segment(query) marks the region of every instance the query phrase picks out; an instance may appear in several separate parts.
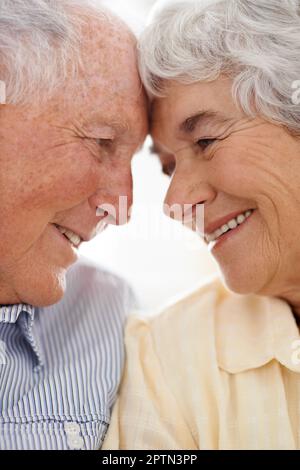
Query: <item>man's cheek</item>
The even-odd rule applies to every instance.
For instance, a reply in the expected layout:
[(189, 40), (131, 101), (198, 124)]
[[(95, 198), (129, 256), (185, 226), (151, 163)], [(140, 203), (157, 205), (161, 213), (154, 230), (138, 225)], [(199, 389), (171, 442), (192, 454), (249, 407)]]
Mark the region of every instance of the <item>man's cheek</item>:
[(59, 210), (71, 208), (80, 203), (96, 191), (99, 178), (97, 178), (94, 171), (88, 165), (70, 165), (69, 167), (65, 167), (58, 172), (52, 173), (52, 175), (48, 175), (46, 180), (44, 180), (36, 187), (35, 196), (36, 206), (43, 205), (44, 208), (48, 207), (52, 208), (55, 207)]
[(65, 209), (74, 207), (87, 199), (95, 193), (100, 186), (102, 178), (96, 175), (94, 171), (89, 171), (91, 169), (81, 168), (77, 171), (71, 172), (63, 177), (55, 187), (54, 193), (60, 197), (59, 205), (63, 203)]
[(28, 224), (25, 219), (19, 218), (17, 226), (13, 220), (9, 221), (9, 226), (7, 226), (4, 232), (0, 231), (1, 236), (0, 253), (2, 267), (8, 267), (18, 260), (22, 258), (32, 247), (41, 236), (45, 229), (44, 223), (38, 226), (33, 220), (33, 224)]

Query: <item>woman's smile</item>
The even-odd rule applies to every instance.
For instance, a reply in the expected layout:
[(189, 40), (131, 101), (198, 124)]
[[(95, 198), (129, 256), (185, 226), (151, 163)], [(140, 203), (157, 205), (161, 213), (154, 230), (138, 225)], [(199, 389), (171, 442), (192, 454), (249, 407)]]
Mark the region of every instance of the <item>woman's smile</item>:
[[(216, 231), (211, 235), (205, 238), (208, 244), (209, 251), (218, 250), (222, 247), (226, 246), (226, 241), (231, 240), (236, 243), (239, 239), (235, 238), (242, 234), (247, 230), (247, 234), (249, 234), (249, 227), (251, 231), (250, 223), (253, 219), (256, 210), (248, 210), (244, 215), (238, 216), (238, 218), (231, 220), (235, 220), (235, 226), (231, 225), (232, 229), (230, 226), (231, 221), (227, 224), (225, 224)], [(214, 238), (210, 240), (208, 237)]]

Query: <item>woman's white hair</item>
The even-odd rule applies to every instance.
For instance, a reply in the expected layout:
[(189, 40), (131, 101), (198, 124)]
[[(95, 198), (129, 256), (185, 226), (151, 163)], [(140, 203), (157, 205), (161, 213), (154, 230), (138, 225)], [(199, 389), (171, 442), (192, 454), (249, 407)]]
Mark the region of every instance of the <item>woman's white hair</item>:
[(6, 84), (6, 102), (12, 104), (30, 104), (47, 100), (59, 88), (63, 87), (66, 82), (76, 78), (78, 71), (82, 64), (81, 37), (82, 28), (86, 25), (90, 18), (101, 17), (110, 17), (100, 1), (94, 0), (0, 0), (0, 80)]
[(233, 78), (232, 93), (236, 103), (242, 108), (247, 115), (254, 116), (258, 114), (270, 120), (284, 125), (297, 134), (300, 130), (300, 99), (295, 99), (296, 87), (300, 87), (300, 0), (169, 0), (155, 8), (148, 26), (140, 38), (139, 50), (140, 74), (151, 97), (163, 96), (167, 81), (174, 80), (184, 84), (188, 84), (200, 81), (213, 81), (223, 74)]

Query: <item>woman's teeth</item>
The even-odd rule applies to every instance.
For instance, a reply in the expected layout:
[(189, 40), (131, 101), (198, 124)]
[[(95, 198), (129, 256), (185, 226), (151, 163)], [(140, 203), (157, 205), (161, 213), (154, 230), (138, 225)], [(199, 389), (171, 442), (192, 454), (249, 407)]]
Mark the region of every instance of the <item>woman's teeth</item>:
[(252, 214), (254, 210), (252, 209), (251, 209), (239, 215), (235, 218), (232, 219), (227, 223), (223, 225), (212, 233), (208, 235), (205, 236), (206, 240), (208, 243), (214, 241), (220, 237), (222, 235), (228, 231), (234, 229), (239, 225), (240, 225), (245, 222), (246, 219)]
[(57, 229), (67, 238), (68, 238), (71, 243), (77, 248), (80, 244), (82, 240), (81, 239), (78, 235), (71, 231), (65, 228), (58, 225), (56, 225)]

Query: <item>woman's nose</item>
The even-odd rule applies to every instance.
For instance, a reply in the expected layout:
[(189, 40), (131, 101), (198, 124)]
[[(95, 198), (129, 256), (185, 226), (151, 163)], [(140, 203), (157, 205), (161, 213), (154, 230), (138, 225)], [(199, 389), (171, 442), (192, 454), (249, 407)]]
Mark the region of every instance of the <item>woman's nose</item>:
[(196, 174), (180, 174), (176, 172), (175, 173), (168, 189), (165, 199), (165, 205), (170, 208), (180, 206), (181, 206), (183, 210), (185, 205), (190, 205), (203, 204), (207, 203), (215, 198), (216, 193), (213, 187), (206, 181), (201, 180), (201, 177)]

